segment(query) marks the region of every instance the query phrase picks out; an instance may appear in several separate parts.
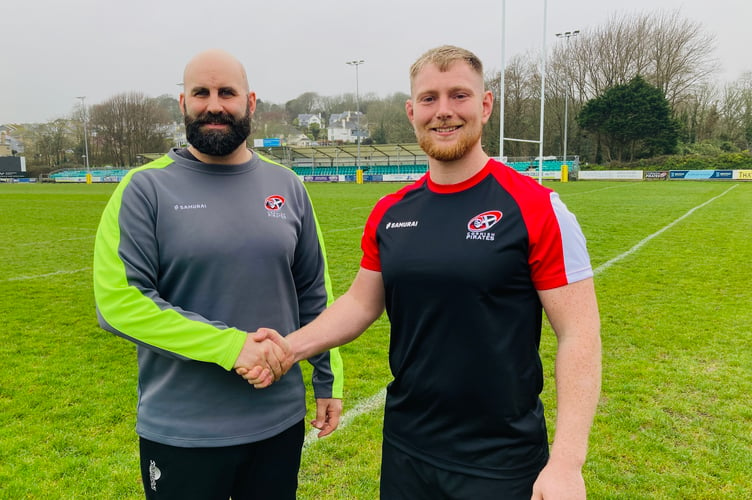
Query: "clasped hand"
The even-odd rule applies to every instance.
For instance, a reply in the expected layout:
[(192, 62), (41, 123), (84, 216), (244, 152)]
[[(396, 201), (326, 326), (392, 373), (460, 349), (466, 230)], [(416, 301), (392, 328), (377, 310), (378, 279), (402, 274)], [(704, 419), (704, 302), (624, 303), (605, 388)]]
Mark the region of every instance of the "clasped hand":
[(237, 374), (241, 376), (256, 388), (265, 388), (281, 378), (291, 367), (295, 360), (289, 343), (275, 330), (267, 328), (260, 328), (256, 332), (248, 334), (244, 345), (235, 363), (234, 368)]

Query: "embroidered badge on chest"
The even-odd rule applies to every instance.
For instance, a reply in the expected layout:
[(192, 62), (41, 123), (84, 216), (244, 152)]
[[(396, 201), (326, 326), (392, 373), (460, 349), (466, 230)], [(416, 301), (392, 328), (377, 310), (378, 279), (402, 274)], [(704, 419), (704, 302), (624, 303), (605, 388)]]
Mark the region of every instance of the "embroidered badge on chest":
[(280, 195), (270, 195), (265, 198), (264, 205), (268, 216), (270, 217), (286, 219), (286, 216), (282, 209), (285, 205), (285, 198)]
[(498, 223), (501, 220), (503, 215), (501, 211), (497, 210), (491, 210), (479, 214), (475, 216), (468, 221), (466, 239), (493, 241), (496, 234), (487, 231), (492, 227)]

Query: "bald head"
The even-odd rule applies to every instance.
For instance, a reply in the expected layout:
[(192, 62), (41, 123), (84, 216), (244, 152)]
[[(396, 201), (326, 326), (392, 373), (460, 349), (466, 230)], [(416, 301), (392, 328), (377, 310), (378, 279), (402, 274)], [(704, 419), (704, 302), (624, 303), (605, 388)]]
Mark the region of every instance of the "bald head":
[(219, 49), (211, 49), (200, 53), (193, 57), (185, 67), (183, 79), (184, 89), (187, 91), (198, 82), (226, 85), (230, 84), (239, 85), (244, 93), (248, 93), (250, 89), (245, 69), (238, 59), (227, 52)]

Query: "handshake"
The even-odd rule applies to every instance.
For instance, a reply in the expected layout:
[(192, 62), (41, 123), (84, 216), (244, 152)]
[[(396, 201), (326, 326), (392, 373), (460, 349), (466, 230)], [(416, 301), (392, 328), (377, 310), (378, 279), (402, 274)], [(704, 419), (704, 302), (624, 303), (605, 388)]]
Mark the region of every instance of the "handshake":
[(257, 389), (265, 388), (281, 378), (292, 366), (295, 362), (294, 354), (288, 341), (275, 330), (267, 328), (259, 328), (256, 332), (248, 333), (245, 343), (234, 365), (235, 372), (242, 377)]
[[(256, 388), (261, 389), (269, 386), (283, 376), (292, 366), (296, 362), (300, 360), (295, 358), (305, 359), (304, 352), (295, 351), (290, 341), (298, 340), (296, 347), (304, 350), (302, 338), (296, 336), (297, 332), (287, 337), (283, 337), (275, 330), (267, 328), (259, 328), (256, 332), (248, 333), (243, 347), (234, 365), (235, 372)], [(310, 422), (315, 428), (319, 430), (318, 437), (323, 437), (331, 433), (337, 428), (342, 410), (342, 401), (338, 398), (320, 398), (316, 398), (316, 418)]]

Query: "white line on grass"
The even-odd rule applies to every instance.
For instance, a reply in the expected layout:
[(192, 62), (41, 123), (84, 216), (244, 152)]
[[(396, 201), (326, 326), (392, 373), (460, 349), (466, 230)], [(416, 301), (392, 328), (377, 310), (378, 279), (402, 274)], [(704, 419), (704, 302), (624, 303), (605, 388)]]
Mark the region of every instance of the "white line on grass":
[(364, 226), (360, 226), (354, 227), (344, 228), (329, 230), (325, 231), (326, 233), (339, 232), (356, 230), (362, 230)]
[[(737, 183), (722, 193), (699, 205), (691, 209), (685, 214), (658, 231), (643, 239), (630, 249), (598, 267), (594, 270), (594, 274), (599, 274), (615, 263), (636, 252), (649, 241), (672, 227), (684, 219), (688, 217), (697, 210), (709, 204), (723, 196), (739, 185)], [(358, 404), (351, 410), (343, 414), (338, 427), (338, 432), (347, 427), (350, 422), (361, 415), (383, 407), (387, 389), (383, 389), (376, 394)], [(318, 429), (312, 429), (306, 436), (304, 443), (304, 449), (316, 443), (317, 439)], [(612, 188), (604, 188), (598, 190), (608, 189)]]
[(81, 272), (90, 270), (92, 267), (85, 267), (87, 268), (75, 269), (77, 270), (59, 271), (39, 275), (27, 276), (13, 277), (5, 279), (0, 281), (16, 281), (29, 280), (49, 277), (59, 275), (69, 274), (73, 274)]
[(629, 183), (621, 184), (621, 185), (605, 187), (592, 190), (573, 193), (568, 193), (565, 195), (561, 194), (563, 198), (564, 196), (567, 198), (574, 196), (592, 193), (607, 190), (619, 188), (630, 185)]
[[(386, 395), (386, 390), (385, 388), (374, 395), (367, 399), (362, 401), (351, 410), (343, 414), (339, 423), (338, 430), (345, 428), (354, 419), (362, 415), (383, 407)], [(305, 438), (303, 447), (305, 448), (317, 442), (319, 430), (314, 428), (308, 432)]]
[(594, 271), (595, 274), (599, 274), (607, 269), (617, 262), (634, 253), (652, 239), (666, 231), (692, 214), (697, 210), (709, 204), (723, 196), (739, 185), (735, 184), (722, 193), (695, 207), (690, 210), (685, 214), (656, 232), (646, 237), (631, 248), (625, 252), (617, 256), (597, 267)]

